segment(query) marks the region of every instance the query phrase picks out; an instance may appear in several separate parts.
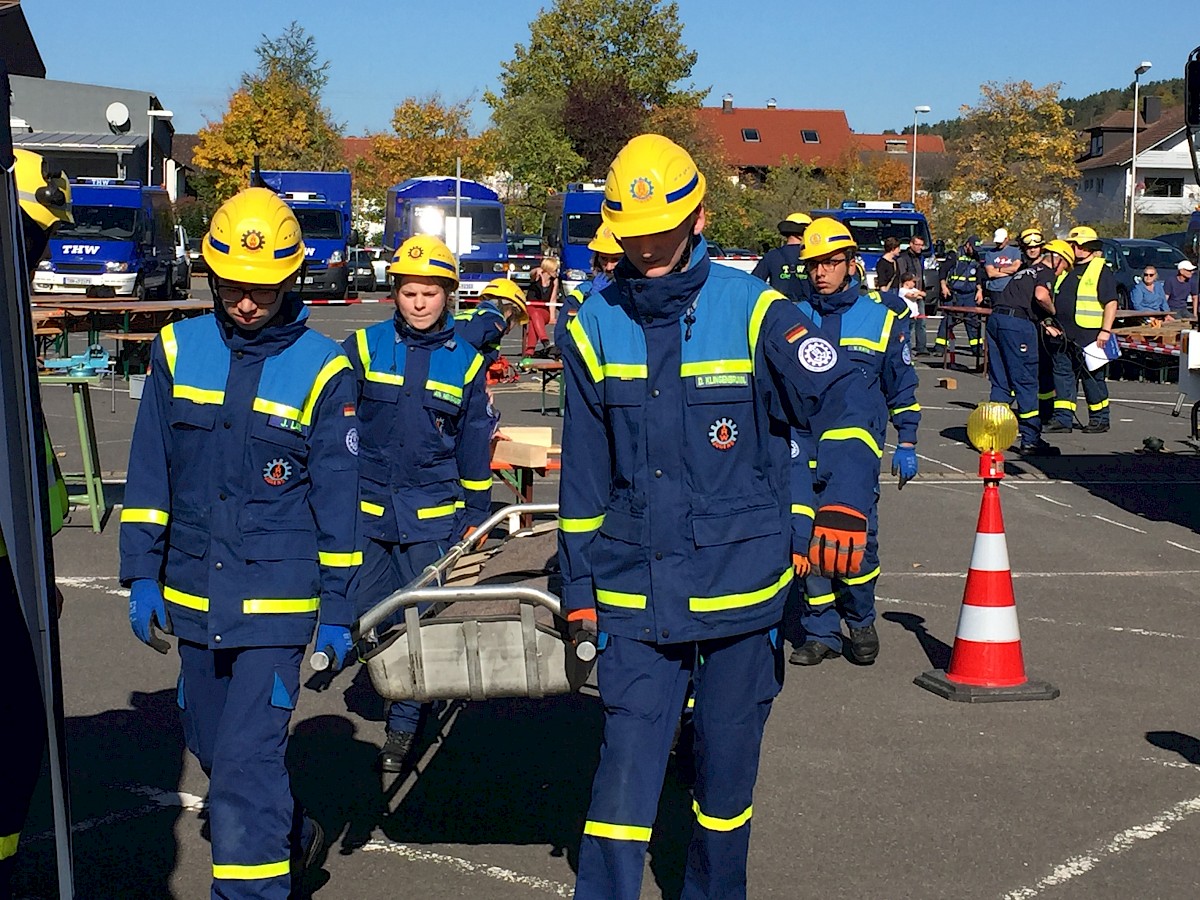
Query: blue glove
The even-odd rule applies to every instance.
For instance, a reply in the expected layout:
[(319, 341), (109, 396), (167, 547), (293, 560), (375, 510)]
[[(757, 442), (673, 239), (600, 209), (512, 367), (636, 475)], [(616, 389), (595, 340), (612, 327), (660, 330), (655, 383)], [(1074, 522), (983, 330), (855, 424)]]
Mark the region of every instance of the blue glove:
[(349, 628), (341, 625), (320, 624), (317, 631), (315, 649), (319, 652), (324, 652), (330, 659), (330, 670), (335, 672), (341, 669), (350, 661), (354, 645)]
[(168, 653), (170, 644), (154, 633), (155, 627), (167, 633), (172, 633), (172, 626), (166, 611), (163, 595), (159, 584), (151, 579), (137, 579), (131, 583), (129, 617), (132, 629), (137, 638), (160, 653)]
[(892, 459), (891, 470), (892, 475), (899, 475), (898, 489), (902, 489), (906, 483), (918, 475), (918, 460), (914, 447), (901, 446), (897, 447)]

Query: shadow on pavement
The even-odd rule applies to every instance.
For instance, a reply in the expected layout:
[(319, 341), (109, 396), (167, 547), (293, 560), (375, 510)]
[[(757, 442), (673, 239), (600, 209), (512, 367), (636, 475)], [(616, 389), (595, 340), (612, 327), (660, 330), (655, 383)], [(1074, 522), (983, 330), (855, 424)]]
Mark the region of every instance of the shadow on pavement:
[(1200, 739), (1177, 731), (1150, 731), (1145, 734), (1145, 738), (1151, 744), (1159, 748), (1177, 753), (1186, 761), (1194, 765), (1200, 765)]
[(882, 619), (899, 625), (914, 635), (928, 659), (934, 669), (946, 670), (949, 666), (952, 649), (950, 645), (939, 639), (929, 632), (925, 625), (925, 619), (921, 616), (909, 613), (888, 611), (882, 614)]
[[(93, 716), (67, 717), (66, 726), (70, 770), (76, 888), (78, 897), (161, 900), (172, 895), (171, 878), (176, 866), (176, 820), (180, 818), (181, 807), (166, 805), (149, 812), (144, 811), (155, 802), (146, 795), (148, 791), (175, 792), (180, 781), (185, 748), (174, 689), (151, 693), (133, 692), (129, 698), (131, 709), (110, 710)], [(22, 844), (13, 886), (15, 897), (57, 897), (55, 847), (53, 837), (40, 838), (51, 831), (49, 777), (43, 773)], [(202, 820), (190, 813), (181, 827), (201, 830)]]

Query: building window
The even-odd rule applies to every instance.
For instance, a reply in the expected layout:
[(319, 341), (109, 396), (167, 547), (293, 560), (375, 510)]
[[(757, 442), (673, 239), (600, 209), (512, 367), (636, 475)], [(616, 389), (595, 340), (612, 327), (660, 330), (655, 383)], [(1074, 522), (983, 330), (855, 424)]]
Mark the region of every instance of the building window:
[(813, 144), (820, 142), (818, 132), (815, 130), (802, 130), (801, 134), (803, 142)]
[(898, 139), (885, 139), (885, 152), (889, 153), (902, 154), (907, 153), (907, 141)]
[(1102, 177), (1097, 179), (1096, 185), (1096, 189), (1098, 193), (1103, 193), (1105, 185), (1105, 179)]
[(1083, 191), (1088, 192), (1092, 191), (1095, 183), (1095, 180), (1092, 178), (1086, 178), (1083, 183)]
[(760, 142), (760, 137), (759, 130), (755, 128), (743, 128), (741, 131), (743, 142)]
[(1103, 154), (1103, 133), (1097, 133), (1092, 135), (1089, 155), (1095, 157)]
[(1148, 197), (1171, 198), (1182, 198), (1184, 178), (1152, 177), (1145, 177), (1145, 187), (1143, 196)]

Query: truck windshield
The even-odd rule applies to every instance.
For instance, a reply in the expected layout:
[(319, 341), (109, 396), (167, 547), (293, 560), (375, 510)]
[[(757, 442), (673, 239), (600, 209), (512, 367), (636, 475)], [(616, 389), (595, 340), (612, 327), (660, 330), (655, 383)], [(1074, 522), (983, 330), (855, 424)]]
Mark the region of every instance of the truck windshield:
[(58, 238), (85, 238), (95, 240), (129, 241), (134, 238), (135, 232), (139, 231), (140, 218), (138, 209), (117, 207), (74, 205), (72, 209), (74, 224), (63, 222), (54, 235)]
[[(476, 244), (487, 243), (505, 243), (505, 230), (502, 209), (499, 205), (486, 205), (464, 202), (460, 206), (462, 219), (470, 219), (471, 241)], [(453, 219), (455, 209), (454, 200), (446, 202), (439, 201), (435, 204), (418, 206), (413, 210), (415, 233), (430, 234), (446, 240), (446, 219)]]
[(844, 220), (861, 252), (882, 253), (884, 240), (888, 237), (898, 238), (902, 248), (907, 248), (913, 236), (923, 237), (927, 247), (931, 244), (927, 225), (924, 221), (911, 219), (898, 219), (882, 217), (854, 218)]
[(601, 224), (601, 213), (568, 213), (567, 218), (567, 236), (569, 244), (587, 244), (593, 239)]
[(341, 215), (335, 210), (319, 209), (294, 209), (305, 239), (339, 240), (343, 237)]

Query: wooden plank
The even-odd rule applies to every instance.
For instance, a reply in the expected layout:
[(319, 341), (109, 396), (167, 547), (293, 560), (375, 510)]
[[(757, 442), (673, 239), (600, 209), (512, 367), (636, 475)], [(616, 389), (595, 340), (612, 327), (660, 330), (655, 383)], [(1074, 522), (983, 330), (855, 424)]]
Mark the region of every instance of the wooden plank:
[(950, 377), (939, 377), (937, 380), (937, 386), (943, 388), (950, 390), (957, 390), (957, 382), (956, 378)]
[(548, 426), (505, 426), (500, 429), (501, 433), (513, 442), (548, 448), (552, 447), (553, 439), (552, 428)]
[(548, 461), (548, 446), (540, 446), (514, 441), (498, 441), (495, 445), (492, 456), (493, 461), (506, 463), (510, 465), (534, 468), (542, 468), (546, 466)]

